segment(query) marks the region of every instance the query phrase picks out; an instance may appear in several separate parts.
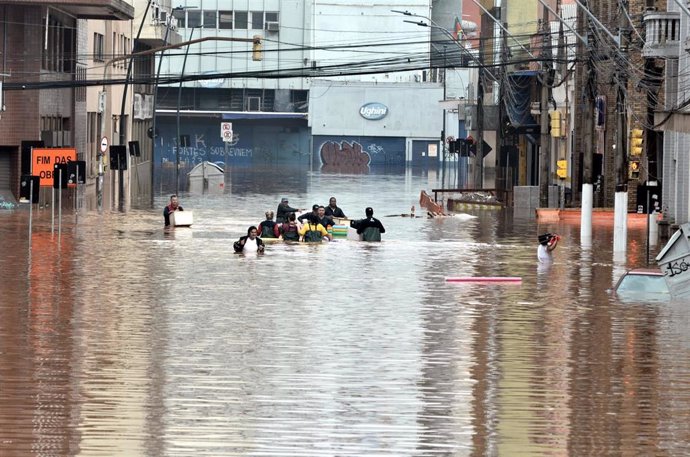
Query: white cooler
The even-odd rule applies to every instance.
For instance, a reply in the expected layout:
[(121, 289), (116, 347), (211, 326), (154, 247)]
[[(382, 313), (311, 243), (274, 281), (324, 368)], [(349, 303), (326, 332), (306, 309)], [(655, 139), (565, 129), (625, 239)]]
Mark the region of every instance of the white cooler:
[(193, 223), (193, 211), (175, 211), (170, 214), (170, 218), (171, 226), (178, 227), (190, 227)]

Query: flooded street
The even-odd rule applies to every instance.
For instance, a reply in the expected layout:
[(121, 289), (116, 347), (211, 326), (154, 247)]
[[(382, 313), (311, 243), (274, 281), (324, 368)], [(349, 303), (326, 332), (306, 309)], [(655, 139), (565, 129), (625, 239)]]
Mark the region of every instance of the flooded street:
[[(162, 212), (169, 195), (161, 193), (154, 209), (135, 209), (128, 212), (63, 212), (61, 233), (51, 233), (50, 209), (35, 211), (31, 238), (28, 234), (28, 211), (0, 211), (0, 270), (0, 456), (511, 456), (684, 456), (690, 444), (690, 322), (687, 303), (619, 303), (607, 292), (626, 269), (646, 265), (645, 230), (629, 229), (627, 264), (613, 263), (611, 226), (594, 226), (592, 249), (580, 249), (578, 224), (538, 224), (529, 214), (513, 215), (512, 210), (472, 210), (444, 219), (398, 217), (418, 203), (420, 191), (440, 187), (437, 175), (399, 174), (337, 175), (242, 170), (228, 177), (224, 192), (213, 195), (180, 195), (181, 206), (194, 212), (194, 226), (164, 232)], [(364, 218), (364, 208), (370, 205), (387, 230), (380, 244), (341, 240), (320, 245), (268, 244), (263, 257), (233, 255), (232, 243), (287, 196), (291, 205), (309, 209), (313, 203), (327, 204), (332, 195), (350, 218)], [(563, 235), (550, 268), (537, 267), (537, 234), (551, 231)], [(449, 284), (448, 276), (519, 276), (521, 284)]]

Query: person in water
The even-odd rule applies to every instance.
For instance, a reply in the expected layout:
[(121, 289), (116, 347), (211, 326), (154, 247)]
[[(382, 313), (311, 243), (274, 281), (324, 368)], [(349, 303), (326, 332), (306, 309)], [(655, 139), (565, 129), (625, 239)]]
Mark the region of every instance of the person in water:
[(297, 208), (293, 208), (289, 206), (288, 198), (283, 197), (277, 209), (276, 216), (276, 223), (283, 223), (287, 221), (288, 214), (292, 212), (295, 213), (301, 211)]
[(385, 233), (385, 229), (380, 221), (373, 217), (373, 208), (367, 207), (365, 211), (366, 218), (352, 223), (351, 226), (356, 229), (358, 234), (362, 236), (362, 241), (381, 241), (381, 234)]
[(538, 236), (539, 245), (537, 254), (539, 262), (549, 262), (553, 260), (552, 253), (556, 248), (558, 243), (560, 240), (560, 236), (556, 234), (546, 233)]
[(170, 214), (176, 211), (185, 211), (179, 204), (177, 195), (171, 195), (170, 199), (170, 203), (165, 207), (163, 211), (164, 221), (165, 226), (168, 227), (170, 226)]
[(330, 197), (329, 201), (329, 205), (325, 209), (325, 215), (331, 217), (346, 218), (346, 216), (340, 207), (338, 207), (336, 203), (337, 201), (335, 197)]
[(264, 250), (264, 243), (258, 236), (258, 229), (254, 226), (250, 226), (247, 231), (247, 235), (242, 237), (237, 241), (233, 245), (235, 253), (243, 253), (248, 254), (254, 253), (263, 254)]
[(257, 230), (261, 238), (278, 238), (280, 235), (279, 229), (279, 225), (273, 221), (274, 212), (269, 210), (265, 213), (266, 219), (260, 223)]
[(322, 224), (318, 222), (318, 216), (311, 214), (308, 215), (307, 222), (302, 227), (299, 232), (303, 242), (308, 242), (319, 243), (323, 241), (323, 238), (327, 238), (331, 242), (333, 237)]
[(297, 219), (300, 223), (304, 223), (304, 222), (309, 220), (309, 219), (312, 215), (318, 217), (319, 204), (314, 204), (312, 207), (312, 212), (310, 213), (305, 213), (297, 217)]
[(297, 242), (300, 238), (299, 232), (300, 228), (296, 220), (296, 216), (294, 212), (290, 212), (287, 217), (287, 222), (282, 223), (279, 227), (279, 231), (280, 235), (284, 241), (293, 241)]

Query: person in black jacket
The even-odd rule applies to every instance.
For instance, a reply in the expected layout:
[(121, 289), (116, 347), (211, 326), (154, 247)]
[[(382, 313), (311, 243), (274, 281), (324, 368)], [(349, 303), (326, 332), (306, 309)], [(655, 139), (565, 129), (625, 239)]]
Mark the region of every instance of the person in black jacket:
[(292, 212), (296, 213), (301, 210), (297, 208), (293, 208), (289, 206), (287, 198), (283, 197), (277, 209), (276, 214), (276, 223), (283, 223), (287, 221), (288, 214)]
[(330, 197), (329, 201), (329, 205), (325, 209), (325, 215), (327, 216), (341, 218), (346, 218), (346, 216), (342, 210), (342, 209), (337, 206), (335, 197)]
[(373, 209), (370, 207), (366, 207), (365, 212), (366, 218), (352, 223), (353, 228), (356, 228), (358, 234), (362, 236), (362, 241), (381, 241), (381, 234), (385, 233), (385, 229), (380, 221), (373, 217)]
[(247, 235), (240, 237), (240, 239), (233, 244), (233, 246), (235, 253), (255, 253), (262, 254), (264, 251), (264, 244), (262, 240), (258, 236), (258, 231), (256, 226), (250, 226), (247, 231)]
[(266, 238), (277, 238), (280, 236), (279, 229), (279, 225), (272, 220), (274, 215), (273, 211), (268, 211), (265, 213), (266, 219), (259, 224), (258, 231), (259, 237)]

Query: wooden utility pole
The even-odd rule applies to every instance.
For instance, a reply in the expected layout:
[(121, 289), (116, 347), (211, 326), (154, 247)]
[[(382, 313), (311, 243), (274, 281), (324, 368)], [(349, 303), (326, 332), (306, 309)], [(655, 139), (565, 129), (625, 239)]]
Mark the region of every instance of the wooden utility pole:
[(616, 55), (618, 64), (616, 77), (617, 85), (616, 110), (617, 115), (616, 124), (616, 148), (614, 154), (614, 169), (616, 184), (614, 206), (614, 235), (613, 246), (614, 258), (621, 254), (625, 254), (627, 247), (627, 207), (628, 203), (627, 184), (628, 179), (627, 164), (627, 102), (626, 97), (627, 83), (628, 47), (630, 30), (627, 19), (628, 15), (628, 0), (622, 0), (619, 4), (622, 10), (619, 15), (619, 51)]
[(542, 35), (543, 33), (542, 48), (541, 95), (541, 104), (540, 126), (541, 130), (540, 141), (539, 166), (539, 173), (540, 207), (545, 208), (549, 207), (549, 184), (551, 180), (550, 171), (551, 140), (549, 129), (549, 102), (551, 98), (552, 71), (550, 59), (551, 53), (549, 52), (551, 48), (550, 35), (548, 28), (548, 9), (544, 7), (543, 12)]

